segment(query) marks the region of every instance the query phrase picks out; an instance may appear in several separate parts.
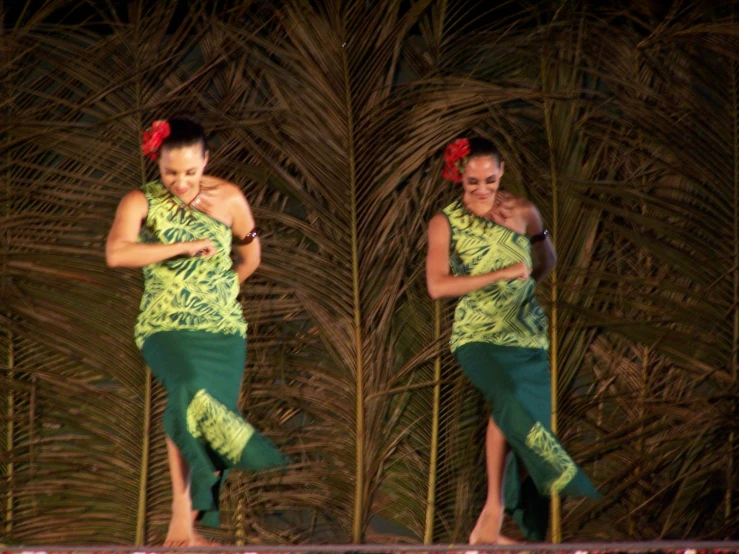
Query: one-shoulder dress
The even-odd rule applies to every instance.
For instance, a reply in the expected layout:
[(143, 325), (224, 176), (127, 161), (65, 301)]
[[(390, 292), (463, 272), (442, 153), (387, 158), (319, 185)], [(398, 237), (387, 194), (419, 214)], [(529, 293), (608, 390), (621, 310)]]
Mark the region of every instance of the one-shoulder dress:
[[(464, 295), (458, 300), (450, 343), (451, 350), (464, 372), (489, 403), (494, 421), (501, 430), (513, 452), (504, 475), (504, 505), (529, 540), (545, 540), (549, 518), (549, 497), (554, 493), (564, 496), (600, 497), (598, 492), (551, 431), (551, 383), (548, 351), (549, 347), (547, 317), (534, 295), (535, 281), (529, 278), (497, 282)], [(499, 270), (519, 262), (532, 265), (530, 238), (470, 212), (458, 199), (443, 210), (451, 228), (450, 263), (454, 275), (477, 275)]]
[(231, 468), (258, 470), (285, 466), (287, 459), (241, 415), (237, 406), (246, 357), (246, 324), (240, 304), (237, 299), (240, 287), (238, 276), (232, 269), (230, 254), (232, 235), (228, 226), (204, 213), (190, 208), (175, 196), (171, 195), (159, 180), (141, 186), (150, 206), (138, 241), (168, 244), (210, 238), (218, 251), (211, 257), (183, 256), (144, 266), (144, 291), (135, 328), (135, 340), (153, 374), (166, 390), (167, 400), (163, 418), (165, 431), (178, 448), (190, 467), (192, 508), (199, 511), (199, 519), (204, 525), (216, 527), (220, 524), (219, 509), (219, 490)]

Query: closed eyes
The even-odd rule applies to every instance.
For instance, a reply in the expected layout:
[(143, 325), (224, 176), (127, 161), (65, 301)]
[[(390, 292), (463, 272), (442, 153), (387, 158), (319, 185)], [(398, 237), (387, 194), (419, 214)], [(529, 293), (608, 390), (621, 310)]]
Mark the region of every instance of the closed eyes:
[[(192, 176), (196, 175), (197, 171), (195, 170), (189, 170), (185, 172), (186, 177), (187, 176)], [(175, 176), (179, 173), (178, 172), (171, 170), (167, 170), (164, 172), (168, 175), (172, 175)]]

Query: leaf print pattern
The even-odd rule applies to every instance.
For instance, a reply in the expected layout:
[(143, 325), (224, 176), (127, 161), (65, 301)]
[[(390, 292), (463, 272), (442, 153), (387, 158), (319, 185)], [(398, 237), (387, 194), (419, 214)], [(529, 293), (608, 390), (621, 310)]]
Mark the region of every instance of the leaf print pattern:
[[(462, 296), (458, 301), (450, 344), (453, 351), (461, 345), (472, 342), (486, 342), (494, 344), (547, 349), (549, 346), (546, 315), (534, 297), (535, 281), (530, 278), (525, 280), (500, 281)], [(452, 272), (456, 275), (478, 275), (501, 269), (522, 261), (531, 267), (532, 262), (529, 238), (503, 226), (470, 213), (458, 199), (443, 210), (451, 227), (450, 261)]]
[(171, 243), (209, 238), (218, 250), (211, 258), (191, 257), (177, 257), (144, 267), (144, 292), (135, 329), (136, 344), (141, 348), (146, 338), (157, 332), (175, 330), (199, 330), (245, 336), (247, 326), (244, 320), (241, 306), (237, 299), (239, 291), (238, 277), (231, 268), (232, 264), (229, 256), (232, 237), (231, 230), (228, 226), (204, 213), (190, 208), (169, 193), (161, 182), (153, 181), (141, 187), (149, 203), (149, 209), (146, 221), (139, 238), (139, 242), (171, 244)]
[(578, 469), (576, 465), (558, 441), (540, 422), (536, 422), (527, 435), (526, 440), (526, 446), (549, 464), (553, 470), (556, 478), (546, 483), (544, 493), (548, 495), (552, 495), (560, 492), (570, 483), (577, 473)]
[(187, 422), (188, 432), (195, 438), (202, 439), (214, 449), (219, 454), (234, 464), (238, 463), (247, 444), (256, 432), (253, 426), (232, 412), (225, 406), (216, 400), (202, 388), (194, 396), (187, 409)]

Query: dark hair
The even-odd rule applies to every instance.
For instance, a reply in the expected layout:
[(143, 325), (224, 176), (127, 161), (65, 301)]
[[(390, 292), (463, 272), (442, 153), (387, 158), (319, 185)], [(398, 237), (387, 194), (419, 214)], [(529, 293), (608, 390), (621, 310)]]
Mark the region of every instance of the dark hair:
[(489, 140), (479, 137), (469, 138), (470, 153), (467, 157), (469, 159), (477, 157), (493, 156), (499, 164), (501, 161), (501, 156), (496, 146)]
[(183, 112), (179, 112), (170, 117), (168, 121), (170, 128), (170, 133), (162, 142), (160, 149), (169, 148), (177, 148), (201, 144), (204, 155), (207, 149), (205, 132), (203, 127), (199, 121), (193, 116), (188, 113)]

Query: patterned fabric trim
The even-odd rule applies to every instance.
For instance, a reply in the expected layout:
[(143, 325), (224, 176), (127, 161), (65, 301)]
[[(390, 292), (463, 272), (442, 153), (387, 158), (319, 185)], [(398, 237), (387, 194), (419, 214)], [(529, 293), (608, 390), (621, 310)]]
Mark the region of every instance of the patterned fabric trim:
[(244, 420), (233, 413), (221, 403), (216, 400), (202, 388), (194, 396), (187, 409), (187, 425), (189, 433), (196, 438), (202, 439), (210, 445), (214, 450), (234, 464), (238, 463), (247, 444), (255, 433), (254, 427)]
[(564, 449), (548, 430), (543, 426), (541, 422), (536, 422), (527, 435), (526, 440), (526, 446), (547, 462), (555, 471), (559, 477), (547, 484), (547, 491), (544, 493), (550, 495), (560, 492), (570, 483), (577, 473), (577, 466)]

